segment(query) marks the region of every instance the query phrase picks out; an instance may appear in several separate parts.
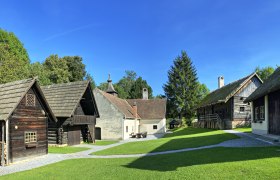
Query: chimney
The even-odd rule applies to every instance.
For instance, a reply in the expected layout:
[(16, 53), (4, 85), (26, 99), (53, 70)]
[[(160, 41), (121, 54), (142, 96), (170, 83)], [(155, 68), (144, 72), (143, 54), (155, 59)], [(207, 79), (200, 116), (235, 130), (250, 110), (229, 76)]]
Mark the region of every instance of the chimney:
[(142, 94), (143, 96), (143, 100), (148, 100), (148, 89), (147, 88), (143, 88)]
[(137, 104), (138, 103), (134, 102), (132, 107), (133, 111), (133, 115), (137, 120)]
[(220, 88), (224, 86), (224, 77), (223, 76), (219, 76), (218, 79), (218, 88)]

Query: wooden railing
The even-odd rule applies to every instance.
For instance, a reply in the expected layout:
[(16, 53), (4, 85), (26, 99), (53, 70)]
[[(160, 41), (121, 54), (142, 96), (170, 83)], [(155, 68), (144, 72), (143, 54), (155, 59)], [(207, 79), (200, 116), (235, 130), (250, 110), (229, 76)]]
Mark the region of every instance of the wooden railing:
[(198, 126), (202, 128), (208, 128), (219, 129), (223, 129), (224, 127), (224, 123), (221, 119), (219, 115), (219, 114), (216, 113), (214, 114), (200, 115), (198, 119)]

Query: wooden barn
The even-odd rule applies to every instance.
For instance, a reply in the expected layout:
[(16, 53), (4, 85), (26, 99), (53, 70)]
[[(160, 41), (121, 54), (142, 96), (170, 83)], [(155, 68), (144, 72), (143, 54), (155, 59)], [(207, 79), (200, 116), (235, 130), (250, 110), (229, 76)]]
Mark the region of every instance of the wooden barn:
[(52, 110), (58, 121), (55, 123), (49, 123), (48, 132), (48, 138), (49, 144), (64, 145), (71, 145), (80, 144), (81, 141), (95, 141), (95, 129), (96, 119), (99, 115), (92, 89), (89, 81), (80, 81), (68, 83), (51, 85), (42, 87), (43, 91), (48, 102)]
[(250, 95), (262, 84), (262, 80), (258, 76), (256, 73), (250, 75), (229, 84), (224, 85), (224, 78), (219, 76), (218, 81), (218, 89), (212, 92), (205, 97), (199, 105), (197, 109), (198, 123), (199, 127), (219, 129), (229, 129), (250, 124), (251, 112), (251, 108), (249, 104), (242, 102)]
[(280, 68), (277, 68), (273, 74), (253, 93), (244, 101), (247, 102), (251, 102), (252, 110), (252, 114), (251, 118), (252, 122), (252, 129), (253, 133), (263, 135), (280, 135)]
[(7, 164), (29, 158), (33, 156), (43, 155), (48, 153), (48, 149), (47, 132), (48, 122), (55, 122), (56, 119), (49, 106), (36, 79), (27, 79), (19, 81), (3, 84), (0, 85), (0, 119), (1, 127), (0, 131), (1, 137), (0, 136), (1, 146), (1, 164), (2, 166)]

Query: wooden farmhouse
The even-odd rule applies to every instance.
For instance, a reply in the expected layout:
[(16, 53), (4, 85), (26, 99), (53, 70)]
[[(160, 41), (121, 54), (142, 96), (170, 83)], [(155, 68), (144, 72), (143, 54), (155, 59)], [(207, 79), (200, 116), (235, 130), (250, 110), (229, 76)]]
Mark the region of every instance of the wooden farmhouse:
[(48, 132), (48, 138), (49, 144), (66, 145), (71, 145), (80, 144), (81, 141), (95, 141), (95, 130), (96, 118), (99, 117), (99, 114), (89, 81), (80, 81), (68, 83), (51, 85), (42, 87), (42, 89), (49, 104), (52, 110), (58, 121), (55, 123), (49, 123)]
[(27, 79), (25, 80), (17, 81), (0, 85), (0, 119), (1, 127), (0, 131), (1, 137), (0, 136), (1, 145), (0, 149), (1, 151), (0, 160), (2, 166), (11, 162), (19, 161), (34, 156), (43, 155), (48, 153), (47, 129), (48, 123), (55, 123), (56, 119), (49, 106), (36, 79)]
[(198, 122), (198, 126), (206, 128), (225, 129), (229, 129), (250, 124), (251, 114), (251, 106), (243, 101), (250, 95), (262, 84), (262, 80), (258, 76), (256, 73), (250, 75), (229, 84), (224, 86), (224, 77), (218, 77), (218, 89), (212, 92), (205, 97), (199, 105), (197, 109)]
[(276, 135), (280, 136), (280, 68), (277, 68), (273, 74), (253, 93), (245, 100), (246, 103), (251, 102), (251, 110), (252, 114), (251, 118), (252, 122), (252, 132), (256, 134), (265, 135)]
[[(94, 91), (99, 112), (101, 117), (97, 118), (96, 127), (96, 139), (128, 139), (132, 133), (136, 134), (137, 133), (146, 132), (149, 134), (164, 133), (166, 129), (165, 126), (166, 100), (133, 99), (125, 99), (117, 98), (118, 94), (113, 87), (112, 82), (109, 77), (108, 84), (108, 88), (106, 92), (96, 89)], [(148, 97), (148, 92), (146, 88), (142, 91), (145, 92), (144, 97)]]

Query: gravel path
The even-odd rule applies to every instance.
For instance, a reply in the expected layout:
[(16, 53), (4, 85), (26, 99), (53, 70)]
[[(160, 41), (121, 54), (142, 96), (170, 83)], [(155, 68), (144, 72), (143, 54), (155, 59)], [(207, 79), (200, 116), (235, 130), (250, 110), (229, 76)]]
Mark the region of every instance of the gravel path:
[(219, 144), (194, 148), (188, 148), (177, 150), (173, 150), (161, 152), (154, 152), (146, 154), (142, 154), (120, 155), (112, 155), (104, 156), (88, 155), (94, 152), (117, 146), (128, 142), (135, 141), (149, 140), (159, 138), (157, 137), (150, 137), (146, 139), (137, 139), (121, 141), (117, 143), (105, 146), (98, 146), (85, 144), (77, 145), (79, 147), (87, 147), (91, 149), (85, 151), (69, 154), (48, 154), (43, 156), (32, 158), (31, 160), (21, 161), (17, 163), (13, 163), (12, 165), (4, 167), (0, 167), (0, 176), (3, 175), (23, 171), (43, 166), (61, 161), (69, 159), (84, 158), (125, 158), (136, 157), (151, 156), (164, 154), (168, 154), (182, 152), (191, 151), (210, 148), (219, 147), (255, 147), (272, 146), (279, 145), (262, 138), (262, 137), (249, 133), (243, 133), (232, 130), (225, 130), (226, 132), (234, 134), (240, 137), (240, 139), (236, 139), (223, 142)]

